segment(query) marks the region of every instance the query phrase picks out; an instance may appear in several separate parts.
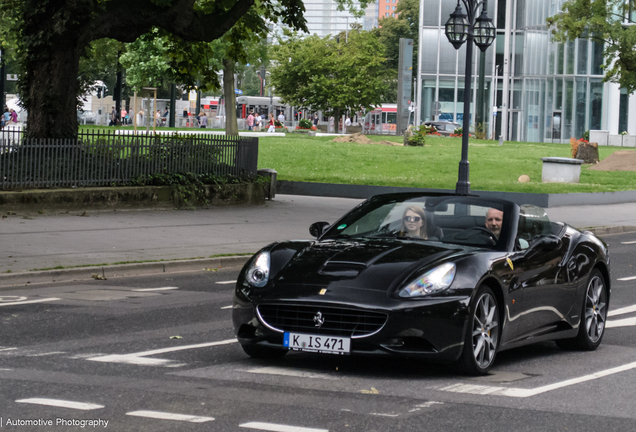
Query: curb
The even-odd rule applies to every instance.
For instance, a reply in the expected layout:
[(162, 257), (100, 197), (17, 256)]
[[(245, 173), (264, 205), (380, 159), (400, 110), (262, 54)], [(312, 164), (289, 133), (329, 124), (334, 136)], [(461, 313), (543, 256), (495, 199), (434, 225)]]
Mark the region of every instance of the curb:
[[(471, 194), (477, 195), (486, 198), (495, 198), (507, 200), (520, 204), (530, 204), (545, 208), (564, 206), (592, 205), (618, 204), (636, 202), (636, 191), (632, 190), (628, 191), (585, 193), (570, 193), (556, 194), (490, 191), (471, 190)], [(362, 185), (306, 182), (277, 180), (276, 190), (278, 194), (314, 196), (324, 196), (342, 198), (367, 199), (378, 194), (405, 192), (430, 192), (455, 194), (455, 190), (406, 187)]]
[(243, 266), (251, 256), (229, 256), (225, 257), (187, 260), (126, 264), (107, 266), (98, 266), (66, 269), (0, 274), (0, 289), (6, 289), (19, 286), (57, 282), (87, 281), (94, 279), (94, 274), (107, 278), (130, 276), (152, 275), (166, 273), (204, 271), (209, 268), (217, 268)]

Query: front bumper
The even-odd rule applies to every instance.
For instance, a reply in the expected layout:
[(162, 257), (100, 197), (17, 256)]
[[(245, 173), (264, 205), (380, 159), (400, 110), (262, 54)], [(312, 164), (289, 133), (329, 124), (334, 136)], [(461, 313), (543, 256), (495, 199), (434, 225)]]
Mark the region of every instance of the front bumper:
[[(274, 303), (287, 306), (297, 304), (314, 307), (318, 311), (323, 307), (338, 307), (379, 312), (387, 315), (386, 321), (379, 331), (367, 336), (354, 336), (351, 340), (351, 354), (413, 356), (434, 361), (456, 361), (462, 353), (468, 312), (469, 297), (448, 297), (405, 302), (395, 301), (395, 306), (378, 308), (370, 305), (355, 305), (330, 302), (269, 301), (265, 303), (269, 305)], [(239, 342), (243, 345), (258, 345), (279, 348), (283, 348), (283, 331), (298, 331), (287, 328), (273, 329), (271, 325), (265, 325), (256, 310), (257, 306), (249, 301), (239, 299), (235, 297), (232, 314), (235, 333)]]

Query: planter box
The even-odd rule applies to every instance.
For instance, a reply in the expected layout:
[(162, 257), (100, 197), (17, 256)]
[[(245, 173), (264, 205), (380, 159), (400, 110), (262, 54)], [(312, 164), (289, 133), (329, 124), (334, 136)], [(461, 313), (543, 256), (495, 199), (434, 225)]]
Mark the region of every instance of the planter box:
[(609, 135), (608, 145), (611, 146), (616, 146), (621, 147), (622, 145), (622, 140), (623, 136), (621, 135)]
[(636, 136), (632, 135), (623, 135), (622, 138), (622, 146), (625, 147), (636, 147)]
[(540, 159), (543, 161), (542, 176), (542, 182), (563, 183), (579, 183), (581, 168), (581, 164), (585, 161), (578, 159), (555, 157), (548, 157)]
[(609, 131), (601, 130), (590, 130), (589, 142), (595, 142), (600, 146), (607, 146), (608, 144)]

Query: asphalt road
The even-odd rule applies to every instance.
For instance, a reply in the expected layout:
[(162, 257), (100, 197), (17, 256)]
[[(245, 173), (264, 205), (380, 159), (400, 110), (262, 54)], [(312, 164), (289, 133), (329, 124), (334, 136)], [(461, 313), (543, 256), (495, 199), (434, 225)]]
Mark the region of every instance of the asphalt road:
[[(257, 361), (246, 356), (234, 340), (229, 307), (238, 268), (223, 268), (207, 271), (44, 285), (0, 291), (0, 429), (28, 431), (75, 431), (95, 429), (118, 431), (252, 431), (263, 430), (304, 432), (333, 431), (377, 432), (386, 431), (636, 431), (636, 332), (636, 269), (632, 268), (636, 242), (636, 232), (604, 236), (612, 251), (612, 295), (608, 327), (601, 348), (591, 353), (562, 351), (553, 343), (544, 343), (499, 353), (492, 375), (479, 378), (461, 377), (452, 367), (405, 360), (326, 356), (292, 353), (278, 361)], [(44, 423), (39, 426), (24, 425), (25, 421)]]

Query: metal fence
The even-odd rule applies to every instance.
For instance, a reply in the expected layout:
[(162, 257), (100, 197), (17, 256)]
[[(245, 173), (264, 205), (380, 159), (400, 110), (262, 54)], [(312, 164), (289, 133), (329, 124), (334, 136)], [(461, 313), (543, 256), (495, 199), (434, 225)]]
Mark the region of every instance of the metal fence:
[(66, 139), (27, 139), (20, 130), (0, 130), (0, 180), (3, 191), (19, 188), (40, 188), (125, 185), (141, 177), (159, 174), (190, 173), (230, 177), (255, 176), (257, 171), (258, 151), (258, 138), (216, 135), (144, 135), (105, 133), (81, 133), (76, 140)]

